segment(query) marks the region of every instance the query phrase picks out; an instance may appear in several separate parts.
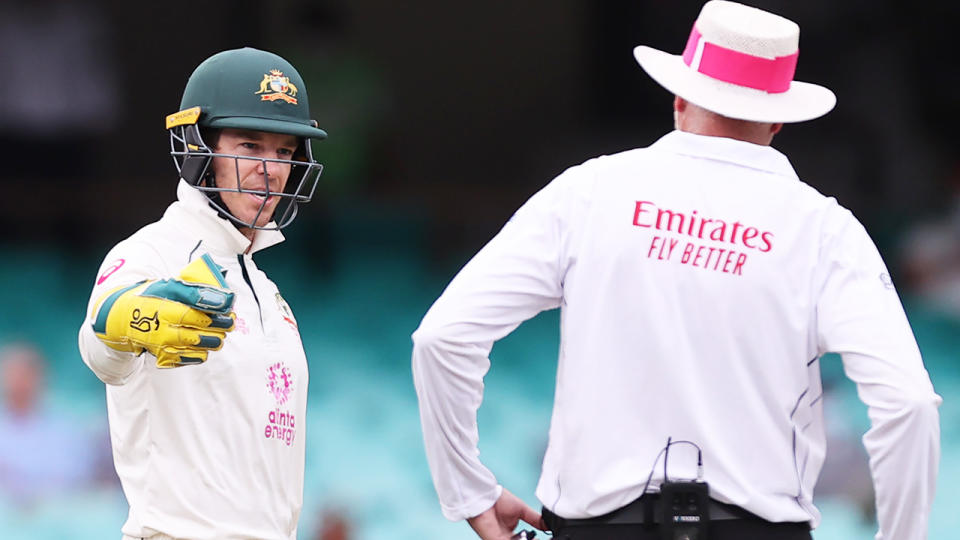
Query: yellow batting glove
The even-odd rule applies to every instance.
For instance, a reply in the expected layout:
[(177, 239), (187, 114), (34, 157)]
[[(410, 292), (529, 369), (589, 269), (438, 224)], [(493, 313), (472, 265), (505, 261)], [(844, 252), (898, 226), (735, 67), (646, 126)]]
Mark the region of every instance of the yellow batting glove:
[(98, 338), (113, 349), (139, 354), (146, 350), (155, 356), (158, 368), (168, 368), (204, 363), (209, 351), (221, 349), (227, 332), (234, 329), (234, 316), (231, 310), (236, 296), (228, 289), (220, 267), (205, 253), (183, 269), (178, 279), (148, 280), (106, 291), (98, 300), (92, 312), (93, 328)]

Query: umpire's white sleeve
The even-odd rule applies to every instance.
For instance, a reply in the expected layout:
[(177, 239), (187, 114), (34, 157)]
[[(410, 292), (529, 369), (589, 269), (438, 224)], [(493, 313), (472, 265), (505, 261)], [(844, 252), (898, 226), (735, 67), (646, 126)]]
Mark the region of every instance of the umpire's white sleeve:
[(846, 210), (836, 209), (833, 218), (828, 220), (821, 265), (825, 273), (817, 306), (818, 335), (821, 352), (840, 352), (847, 377), (856, 382), (860, 398), (867, 405), (872, 427), (862, 439), (868, 452), (875, 487), (879, 527), (876, 539), (917, 540), (926, 539), (928, 519), (934, 495), (939, 456), (939, 421), (937, 409), (942, 400), (934, 391), (903, 309), (880, 255), (865, 230)]
[(482, 400), (484, 376), (489, 368), (489, 354), (494, 342), (511, 332), (522, 322), (544, 310), (559, 307), (562, 290), (562, 227), (557, 214), (565, 177), (561, 175), (527, 202), (504, 227), (458, 274), (428, 312), (413, 336), (414, 346), (412, 359), (414, 380), (419, 400), (425, 448), (433, 479), (445, 517), (453, 521), (473, 517), (492, 507), (502, 491), (494, 476), (479, 460), (476, 412)]

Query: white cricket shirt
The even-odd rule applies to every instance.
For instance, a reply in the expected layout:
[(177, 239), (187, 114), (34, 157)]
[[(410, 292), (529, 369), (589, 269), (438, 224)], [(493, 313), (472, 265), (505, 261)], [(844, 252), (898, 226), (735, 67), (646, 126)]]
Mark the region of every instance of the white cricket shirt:
[[(663, 481), (663, 459), (656, 458), (668, 439), (693, 441), (702, 448), (705, 474), (713, 498), (740, 506), (770, 521), (820, 522), (811, 495), (826, 452), (818, 357), (829, 351), (841, 353), (845, 370), (869, 409), (872, 427), (864, 437), (876, 485), (879, 521), (883, 538), (925, 539), (939, 456), (938, 403), (911, 330), (885, 266), (868, 234), (850, 212), (800, 181), (785, 156), (770, 147), (676, 131), (649, 147), (593, 159), (565, 171), (520, 208), (499, 234), (462, 269), (426, 315), (414, 336), (413, 367), (428, 460), (444, 514), (454, 520), (474, 516), (491, 507), (501, 491), (493, 474), (478, 459), (476, 414), (493, 343), (542, 310), (561, 307), (561, 341), (554, 408), (537, 496), (553, 512), (568, 519), (603, 515), (638, 498), (652, 469), (651, 492)], [(683, 444), (671, 446), (668, 477), (690, 479), (696, 477), (696, 452)]]
[[(131, 537), (148, 537), (156, 533), (192, 540), (251, 539), (294, 540), (302, 504), (308, 371), (297, 323), (274, 283), (256, 266), (247, 250), (251, 243), (231, 223), (219, 217), (202, 194), (181, 180), (177, 198), (159, 221), (145, 227), (113, 248), (103, 261), (92, 293), (87, 318), (78, 334), (82, 359), (107, 385), (107, 404), (114, 460), (131, 511), (121, 531)], [(138, 357), (108, 348), (95, 336), (90, 323), (89, 309), (104, 291), (126, 283), (176, 277), (190, 261), (206, 252), (226, 271), (226, 282), (235, 295), (236, 324), (220, 351), (210, 353), (206, 364), (163, 370), (156, 368), (154, 357), (147, 352)], [(257, 231), (251, 253), (283, 241), (281, 232)]]

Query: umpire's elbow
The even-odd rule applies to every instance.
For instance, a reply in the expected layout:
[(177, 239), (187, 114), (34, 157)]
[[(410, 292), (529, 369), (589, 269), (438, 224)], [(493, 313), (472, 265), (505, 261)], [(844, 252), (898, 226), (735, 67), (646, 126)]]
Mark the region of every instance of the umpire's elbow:
[(434, 349), (445, 340), (445, 334), (441, 327), (427, 324), (425, 320), (413, 333), (411, 336), (413, 343), (414, 352)]
[(932, 387), (928, 387), (921, 389), (915, 389), (911, 391), (902, 392), (898, 394), (893, 408), (898, 411), (898, 416), (903, 416), (917, 418), (923, 418), (938, 415), (938, 409), (943, 399), (933, 391)]
[(418, 388), (420, 393), (420, 381), (423, 373), (432, 371), (440, 365), (444, 356), (444, 341), (442, 332), (436, 327), (421, 324), (413, 333), (411, 337), (413, 344), (411, 365)]
[(438, 323), (432, 323), (426, 318), (412, 335), (413, 347), (413, 358), (415, 362), (449, 362), (452, 358), (472, 355), (478, 351), (478, 345), (468, 326), (460, 324)]
[(936, 414), (939, 407), (942, 403), (942, 397), (937, 394), (930, 388), (930, 391), (925, 393), (914, 400), (915, 404), (914, 407), (925, 412)]

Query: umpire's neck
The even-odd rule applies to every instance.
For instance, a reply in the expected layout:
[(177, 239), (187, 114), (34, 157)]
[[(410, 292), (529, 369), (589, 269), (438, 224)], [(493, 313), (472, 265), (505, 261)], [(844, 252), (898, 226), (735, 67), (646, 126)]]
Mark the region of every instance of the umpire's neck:
[(783, 123), (766, 123), (735, 119), (723, 116), (698, 106), (676, 95), (673, 104), (676, 130), (702, 135), (730, 138), (766, 146), (770, 145), (773, 138), (783, 127)]

